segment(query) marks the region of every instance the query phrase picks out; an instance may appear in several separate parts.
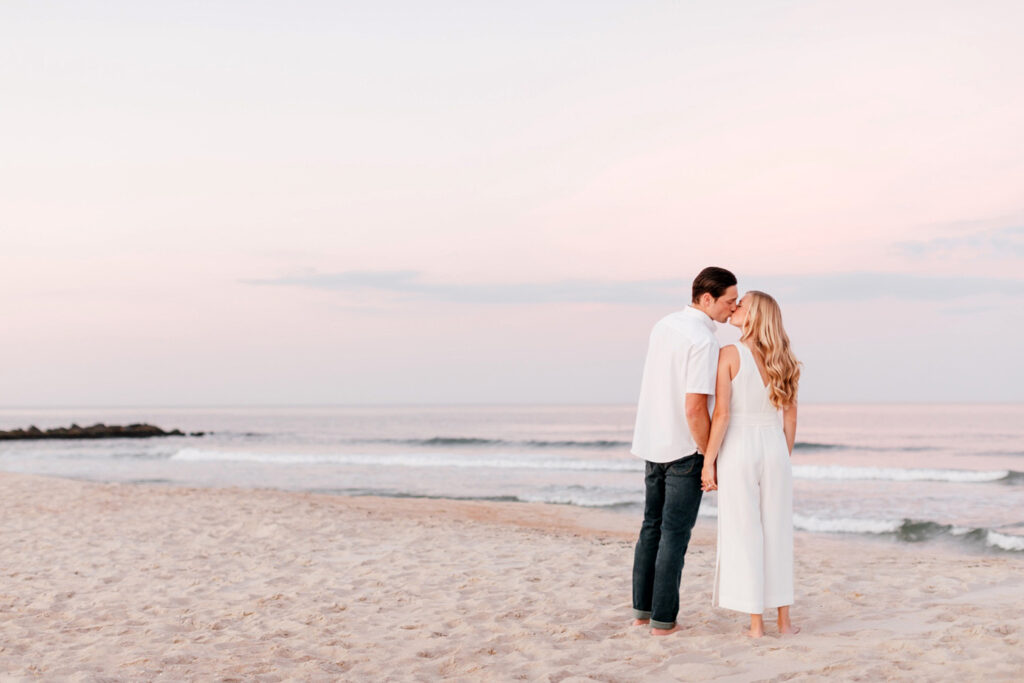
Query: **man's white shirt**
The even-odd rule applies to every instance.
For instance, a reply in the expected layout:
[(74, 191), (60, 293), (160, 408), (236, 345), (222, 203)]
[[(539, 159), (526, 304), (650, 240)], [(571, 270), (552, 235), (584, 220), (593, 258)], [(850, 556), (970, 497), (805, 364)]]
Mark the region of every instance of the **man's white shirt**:
[(719, 343), (715, 336), (715, 326), (710, 317), (698, 309), (690, 306), (682, 311), (670, 314), (658, 322), (652, 330), (644, 369), (631, 453), (648, 461), (660, 463), (671, 462), (697, 451), (697, 447), (690, 433), (685, 413), (686, 393), (709, 395), (709, 412), (713, 407), (719, 350)]

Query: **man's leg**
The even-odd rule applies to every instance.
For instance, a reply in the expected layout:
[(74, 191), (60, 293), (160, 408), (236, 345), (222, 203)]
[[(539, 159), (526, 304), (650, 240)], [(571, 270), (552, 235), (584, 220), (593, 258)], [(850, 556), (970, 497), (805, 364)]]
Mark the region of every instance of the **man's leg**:
[(640, 621), (649, 620), (651, 616), (652, 600), (655, 578), (655, 564), (661, 537), (662, 514), (665, 498), (665, 465), (657, 463), (645, 462), (645, 497), (644, 518), (635, 549), (633, 571), (633, 608), (635, 618)]
[(669, 464), (666, 468), (664, 490), (664, 502), (660, 541), (655, 563), (655, 578), (651, 608), (651, 624), (654, 629), (665, 631), (675, 626), (679, 605), (679, 588), (684, 559), (703, 493), (701, 487), (701, 472), (703, 465), (703, 455), (694, 454)]

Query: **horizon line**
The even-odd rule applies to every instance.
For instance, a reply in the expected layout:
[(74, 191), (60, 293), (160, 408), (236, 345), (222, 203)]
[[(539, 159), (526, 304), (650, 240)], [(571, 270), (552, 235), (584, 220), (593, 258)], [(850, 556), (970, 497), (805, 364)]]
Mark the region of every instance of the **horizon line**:
[[(68, 404), (0, 405), (0, 411), (33, 410), (56, 410), (101, 409), (105, 410), (160, 409), (214, 409), (237, 408), (420, 408), (443, 407), (608, 407), (635, 406), (635, 401), (625, 402), (475, 402), (458, 401), (454, 402), (381, 402), (353, 403), (349, 402), (327, 403), (229, 403), (207, 404)], [(947, 406), (1024, 405), (1024, 399), (1001, 401), (954, 401), (932, 400), (928, 401), (900, 400), (873, 401), (857, 400), (844, 401), (836, 400), (802, 402), (806, 406)]]

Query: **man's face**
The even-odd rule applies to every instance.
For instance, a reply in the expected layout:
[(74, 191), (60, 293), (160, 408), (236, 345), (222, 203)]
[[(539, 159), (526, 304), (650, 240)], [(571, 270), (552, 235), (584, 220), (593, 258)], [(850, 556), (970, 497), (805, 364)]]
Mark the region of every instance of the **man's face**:
[[(721, 323), (725, 323), (736, 309), (738, 296), (738, 290), (737, 286), (730, 286), (719, 298), (713, 299), (706, 312), (715, 321)], [(711, 295), (707, 295), (709, 299)]]

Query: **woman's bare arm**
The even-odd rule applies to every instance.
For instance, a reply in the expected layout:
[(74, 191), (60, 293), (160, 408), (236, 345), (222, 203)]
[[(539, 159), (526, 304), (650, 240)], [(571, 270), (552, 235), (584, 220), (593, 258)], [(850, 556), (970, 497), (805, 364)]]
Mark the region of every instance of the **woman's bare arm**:
[(791, 456), (795, 442), (795, 436), (797, 424), (797, 404), (795, 401), (783, 410), (783, 426), (789, 452)]
[(702, 484), (705, 491), (717, 490), (717, 480), (715, 465), (721, 445), (728, 427), (730, 416), (729, 410), (731, 399), (731, 382), (735, 374), (739, 358), (738, 351), (732, 346), (723, 348), (720, 352), (716, 382), (715, 409), (712, 418), (708, 446), (704, 454), (704, 463), (702, 473)]

